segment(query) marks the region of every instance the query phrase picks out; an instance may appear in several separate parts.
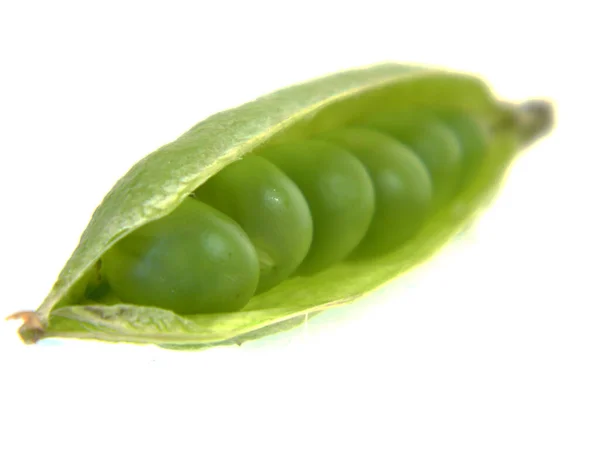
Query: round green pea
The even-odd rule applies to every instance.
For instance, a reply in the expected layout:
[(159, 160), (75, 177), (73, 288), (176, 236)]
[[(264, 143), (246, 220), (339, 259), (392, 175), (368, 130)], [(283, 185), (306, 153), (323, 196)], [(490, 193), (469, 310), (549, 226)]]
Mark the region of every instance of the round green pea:
[(314, 228), (312, 245), (306, 258), (298, 270), (302, 274), (308, 274), (320, 271), (342, 260), (361, 242), (367, 231), (375, 210), (375, 196), (374, 189), (367, 171), (358, 159), (349, 152), (333, 144), (325, 142), (307, 140), (266, 149), (261, 154), (281, 168), (298, 186), (307, 200), (313, 220)]
[(459, 140), (451, 129), (438, 119), (428, 114), (420, 113), (405, 112), (379, 115), (368, 120), (364, 125), (386, 133), (394, 137), (409, 147), (423, 162), (429, 171), (433, 184), (433, 202), (436, 209), (446, 204), (457, 192), (460, 184), (460, 180), (463, 169), (462, 152)]
[(375, 190), (376, 207), (373, 219), (365, 237), (355, 252), (355, 256), (375, 256), (393, 251), (410, 238), (414, 236), (429, 214), (432, 206), (432, 182), (426, 167), (420, 159), (404, 145), (395, 139), (383, 133), (368, 128), (347, 128), (324, 134), (321, 138), (339, 145), (353, 153), (367, 169)]
[(274, 164), (259, 156), (248, 155), (242, 159), (226, 167), (195, 191), (196, 198), (212, 206), (236, 221), (244, 230), (252, 242), (257, 252), (260, 264), (260, 278), (257, 292), (263, 292), (285, 280), (296, 270), (308, 253), (313, 238), (313, 224), (309, 207), (301, 191), (291, 179)]
[(482, 121), (471, 115), (461, 112), (446, 112), (439, 115), (440, 119), (449, 127), (456, 136), (461, 145), (463, 156), (463, 170), (461, 178), (461, 185), (463, 186), (469, 183), (473, 179), (488, 153), (490, 146), (491, 135), (490, 130), (485, 127)]
[(180, 314), (192, 314), (236, 311), (244, 307), (255, 292), (258, 283), (259, 269), (258, 257), (248, 237), (237, 223), (215, 209), (189, 197), (169, 215), (145, 225), (116, 243), (102, 258), (102, 271), (110, 286), (122, 301), (127, 303), (164, 308)]

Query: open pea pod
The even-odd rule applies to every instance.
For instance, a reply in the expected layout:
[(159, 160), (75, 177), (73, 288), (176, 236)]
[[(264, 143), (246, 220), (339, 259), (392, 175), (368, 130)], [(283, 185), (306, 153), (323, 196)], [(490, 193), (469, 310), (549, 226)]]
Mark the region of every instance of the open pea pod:
[[(96, 210), (77, 247), (63, 269), (49, 294), (37, 311), (16, 313), (13, 317), (25, 319), (19, 333), (25, 342), (32, 343), (48, 337), (78, 338), (154, 344), (169, 348), (192, 349), (243, 342), (290, 328), (320, 311), (352, 302), (406, 271), (424, 262), (470, 222), (493, 197), (519, 150), (551, 128), (553, 111), (547, 102), (535, 101), (514, 105), (498, 100), (484, 82), (475, 76), (430, 68), (387, 63), (335, 74), (283, 89), (236, 108), (216, 114), (201, 122), (177, 139), (139, 161), (111, 190)], [(397, 139), (398, 145), (408, 144), (420, 158), (419, 147), (445, 137), (442, 124), (420, 134), (414, 132), (417, 117), (434, 117), (440, 123), (456, 121), (457, 114), (482, 124), (487, 141), (484, 157), (477, 156), (477, 170), (453, 180), (452, 173), (442, 173), (451, 163), (430, 167), (426, 163), (436, 164), (436, 159), (424, 150), (424, 169), (408, 170), (407, 175), (432, 173), (433, 185), (438, 181), (445, 194), (405, 242), (393, 251), (366, 258), (345, 257), (324, 269), (306, 274), (294, 272), (263, 292), (257, 291), (241, 309), (224, 312), (196, 313), (177, 313), (170, 309), (129, 302), (113, 292), (103, 292), (99, 273), (102, 259), (112, 248), (137, 230), (172, 213), (209, 180), (248, 154), (273, 156), (276, 163), (281, 159), (278, 150), (289, 144), (307, 141), (319, 141), (313, 146), (353, 144), (358, 141), (339, 135), (339, 130), (368, 126), (371, 133), (385, 134), (380, 140)], [(468, 131), (445, 140), (449, 148), (464, 137), (463, 148), (469, 150), (480, 137)], [(370, 234), (394, 233), (383, 226)], [(405, 155), (410, 164), (421, 164), (415, 156)], [(366, 162), (377, 167), (378, 160)]]

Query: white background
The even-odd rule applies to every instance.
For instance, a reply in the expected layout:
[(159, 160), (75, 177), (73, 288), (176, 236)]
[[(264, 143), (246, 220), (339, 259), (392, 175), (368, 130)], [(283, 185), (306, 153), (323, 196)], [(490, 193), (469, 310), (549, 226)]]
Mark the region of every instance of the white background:
[(599, 244), (599, 85), (597, 16), (590, 1), (548, 2), (537, 1), (453, 2), (229, 2), (34, 2), (14, 0), (0, 5), (0, 93), (1, 315), (38, 306), (74, 247), (94, 208), (117, 179), (142, 156), (173, 139), (206, 116), (283, 86), (344, 68), (386, 60), (424, 63), (479, 73), (491, 82), (500, 96), (514, 100), (540, 96), (554, 98), (558, 112), (557, 130), (517, 161), (498, 200), (466, 237), (453, 243), (430, 264), (349, 307), (323, 314), (298, 330), (237, 348), (221, 348), (199, 353), (175, 353), (148, 347), (68, 341), (49, 341), (26, 347), (16, 338), (14, 321), (0, 323), (0, 447), (7, 449), (147, 449), (151, 448), (270, 449), (593, 449), (600, 449), (600, 290), (597, 285)]

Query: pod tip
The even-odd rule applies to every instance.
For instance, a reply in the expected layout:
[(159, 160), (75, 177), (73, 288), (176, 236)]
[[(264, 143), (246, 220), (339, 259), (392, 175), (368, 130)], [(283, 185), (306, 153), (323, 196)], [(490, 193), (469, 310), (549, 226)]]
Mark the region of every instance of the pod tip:
[(532, 99), (512, 107), (511, 110), (512, 121), (518, 132), (521, 138), (523, 145), (526, 146), (550, 133), (555, 125), (555, 107), (552, 101), (545, 99)]
[(40, 340), (44, 333), (45, 327), (37, 314), (33, 311), (22, 311), (9, 315), (5, 320), (22, 320), (23, 323), (19, 329), (19, 334), (24, 343), (33, 344)]
[(552, 101), (544, 99), (534, 99), (521, 103), (516, 111), (523, 126), (526, 140), (532, 140), (540, 138), (550, 132), (555, 127), (555, 107)]

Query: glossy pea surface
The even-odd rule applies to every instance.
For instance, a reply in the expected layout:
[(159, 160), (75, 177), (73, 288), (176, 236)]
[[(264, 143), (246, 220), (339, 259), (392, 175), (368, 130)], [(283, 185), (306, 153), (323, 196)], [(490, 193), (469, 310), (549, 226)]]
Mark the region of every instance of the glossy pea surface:
[(462, 172), (462, 151), (457, 137), (448, 126), (434, 116), (427, 114), (405, 112), (399, 113), (378, 115), (366, 121), (363, 125), (376, 129), (392, 136), (410, 148), (422, 161), (427, 168), (432, 180), (434, 189), (433, 194), (434, 207), (438, 208), (444, 205), (457, 192), (460, 185), (460, 179)]
[(242, 159), (228, 166), (195, 191), (196, 198), (214, 207), (236, 221), (248, 235), (257, 252), (260, 264), (260, 280), (257, 292), (264, 291), (274, 286), (290, 276), (306, 257), (312, 241), (313, 225), (309, 207), (301, 191), (291, 179), (275, 165), (263, 157), (249, 155)]
[(353, 153), (366, 168), (374, 186), (376, 203), (374, 216), (365, 237), (357, 249), (356, 256), (374, 256), (392, 251), (416, 233), (430, 212), (432, 204), (432, 183), (427, 169), (421, 160), (403, 144), (391, 137), (375, 130), (363, 128), (348, 128), (324, 134), (321, 138), (339, 145)]
[(181, 314), (193, 314), (235, 311), (245, 306), (255, 291), (259, 277), (259, 265), (256, 253), (248, 237), (237, 223), (215, 209), (196, 200), (188, 198), (172, 213), (142, 227), (115, 244), (102, 258), (102, 270), (113, 290), (124, 302), (168, 309)]
[(314, 225), (313, 240), (308, 254), (299, 269), (300, 273), (307, 274), (322, 270), (342, 260), (361, 242), (367, 231), (375, 210), (375, 197), (374, 188), (367, 171), (360, 161), (348, 151), (331, 143), (312, 140), (308, 140), (265, 149), (261, 154), (273, 162), (287, 174), (301, 190), (308, 202)]

